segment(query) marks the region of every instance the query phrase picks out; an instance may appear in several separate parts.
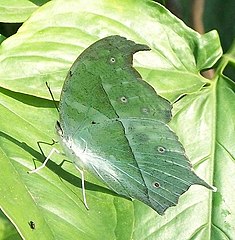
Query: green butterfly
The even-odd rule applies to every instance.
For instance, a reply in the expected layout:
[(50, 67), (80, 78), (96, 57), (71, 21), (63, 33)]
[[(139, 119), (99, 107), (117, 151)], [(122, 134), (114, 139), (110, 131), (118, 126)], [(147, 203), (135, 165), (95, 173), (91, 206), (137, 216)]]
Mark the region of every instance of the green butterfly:
[(147, 45), (138, 44), (123, 37), (115, 35), (104, 38), (89, 46), (77, 59), (72, 66), (64, 83), (59, 104), (59, 120), (56, 127), (67, 155), (73, 158), (75, 164), (79, 170), (85, 169), (92, 173), (104, 182), (110, 189), (123, 196), (141, 201), (149, 206), (162, 215), (168, 207), (176, 205), (180, 196), (193, 184), (200, 184), (210, 189), (214, 189), (192, 171), (190, 162), (186, 156), (185, 151), (177, 136), (167, 125), (171, 118), (171, 104), (165, 99), (159, 96), (151, 86), (141, 79), (141, 75), (132, 67), (133, 54), (139, 51), (151, 50)]

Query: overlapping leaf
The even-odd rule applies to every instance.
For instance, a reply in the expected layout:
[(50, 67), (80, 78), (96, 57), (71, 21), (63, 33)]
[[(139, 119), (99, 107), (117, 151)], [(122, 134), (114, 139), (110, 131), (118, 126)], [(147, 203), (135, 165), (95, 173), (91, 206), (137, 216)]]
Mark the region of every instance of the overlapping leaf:
[(9, 23), (14, 22), (12, 23), (19, 22), (23, 22), (37, 9), (37, 5), (35, 5), (32, 1), (26, 0), (17, 0), (19, 1), (11, 0), (1, 0), (0, 5), (0, 22), (5, 22)]
[[(163, 8), (150, 1), (136, 1), (130, 0), (121, 2), (102, 0), (97, 1), (91, 0), (85, 2), (70, 0), (64, 6), (64, 1), (59, 0), (50, 2), (39, 9), (20, 29), (17, 34), (4, 42), (0, 50), (0, 75), (2, 86), (20, 92), (48, 98), (48, 94), (44, 91), (45, 81), (50, 82), (54, 95), (58, 99), (63, 81), (70, 66), (82, 50), (98, 39), (109, 35), (116, 34), (128, 37), (137, 42), (146, 44), (152, 49), (151, 53), (141, 53), (136, 57), (135, 66), (138, 67), (144, 79), (152, 84), (160, 94), (173, 101), (184, 93), (190, 93), (199, 89), (208, 81), (199, 74), (200, 70), (208, 68), (213, 65), (221, 54), (221, 50), (217, 33), (213, 31), (202, 36), (188, 28), (178, 19)], [(141, 15), (142, 21), (139, 21)]]
[[(233, 104), (235, 87), (233, 82), (222, 75), (222, 69), (218, 70), (217, 76), (211, 81), (202, 77), (199, 72), (215, 63), (222, 52), (216, 31), (202, 36), (187, 28), (184, 24), (163, 8), (150, 1), (110, 1), (106, 0), (92, 1), (52, 1), (38, 9), (33, 15), (21, 28), (17, 34), (4, 41), (0, 48), (0, 86), (10, 90), (1, 89), (0, 108), (0, 159), (2, 168), (0, 176), (0, 206), (26, 239), (180, 239), (233, 239), (235, 231), (233, 223), (235, 219), (234, 207), (235, 197), (233, 189), (234, 164), (233, 131), (235, 112)], [(148, 207), (136, 201), (132, 202), (115, 195), (87, 174), (87, 198), (90, 210), (86, 210), (82, 202), (79, 175), (70, 163), (61, 161), (65, 158), (60, 155), (53, 155), (52, 160), (42, 171), (34, 175), (27, 174), (27, 170), (32, 169), (35, 162), (38, 167), (43, 157), (37, 145), (38, 141), (51, 142), (54, 137), (54, 123), (58, 118), (52, 102), (43, 98), (51, 99), (44, 81), (48, 81), (53, 92), (58, 99), (65, 75), (78, 54), (91, 43), (100, 38), (112, 34), (119, 34), (141, 43), (145, 43), (153, 49), (151, 53), (139, 54), (134, 63), (144, 78), (154, 86), (160, 94), (173, 101), (183, 94), (191, 93), (180, 100), (174, 107), (175, 116), (171, 124), (179, 136), (198, 175), (216, 186), (219, 191), (213, 195), (207, 190), (198, 186), (193, 187), (181, 198), (178, 206), (167, 211), (165, 216), (160, 217)], [(51, 147), (43, 143), (42, 148), (47, 155)], [(35, 221), (35, 230), (31, 229), (28, 222)], [(234, 64), (234, 55), (232, 51), (228, 57)], [(207, 86), (200, 90), (206, 82)]]

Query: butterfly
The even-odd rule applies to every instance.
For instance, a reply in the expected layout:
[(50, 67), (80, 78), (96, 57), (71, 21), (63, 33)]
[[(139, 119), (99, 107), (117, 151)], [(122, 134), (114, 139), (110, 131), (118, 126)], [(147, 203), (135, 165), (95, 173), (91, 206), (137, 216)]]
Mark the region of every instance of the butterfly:
[(210, 185), (196, 175), (187, 157), (183, 146), (178, 139), (177, 135), (167, 125), (171, 119), (171, 112), (172, 106), (169, 101), (158, 95), (152, 86), (143, 80), (141, 76), (133, 66), (133, 54), (139, 51), (149, 51), (150, 49), (147, 45), (139, 44), (118, 35), (113, 35), (101, 39), (94, 43), (82, 52), (73, 64), (67, 75), (62, 89), (59, 106), (59, 120), (56, 125), (56, 129), (66, 154), (72, 159), (75, 165), (82, 175), (84, 202), (86, 206), (83, 169), (85, 169), (102, 181), (113, 191), (128, 198), (136, 199), (148, 205), (161, 215), (170, 207), (177, 205), (179, 197), (188, 190), (191, 185), (198, 184), (213, 189)]

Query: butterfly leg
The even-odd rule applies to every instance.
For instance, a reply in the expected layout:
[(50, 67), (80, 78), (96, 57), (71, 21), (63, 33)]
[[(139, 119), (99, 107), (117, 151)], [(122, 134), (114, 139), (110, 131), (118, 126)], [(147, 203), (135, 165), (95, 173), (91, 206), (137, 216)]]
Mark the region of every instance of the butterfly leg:
[(33, 170), (27, 172), (29, 173), (33, 173), (37, 172), (46, 166), (46, 164), (54, 152), (59, 153), (59, 152), (56, 148), (52, 148), (52, 149), (47, 157), (41, 166)]
[(85, 190), (85, 183), (84, 174), (83, 170), (82, 170), (77, 166), (75, 164), (76, 169), (80, 172), (81, 176), (82, 186), (82, 192), (84, 204), (87, 209), (88, 211), (89, 209), (86, 199)]

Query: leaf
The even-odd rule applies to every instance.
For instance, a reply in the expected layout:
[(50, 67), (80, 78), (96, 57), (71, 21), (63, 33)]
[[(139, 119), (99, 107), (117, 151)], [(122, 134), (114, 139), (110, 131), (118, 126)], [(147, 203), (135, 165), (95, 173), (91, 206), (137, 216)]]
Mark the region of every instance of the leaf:
[[(216, 62), (222, 52), (217, 34), (213, 32), (207, 36), (207, 41), (215, 51), (210, 52), (200, 44), (202, 36), (192, 31), (166, 10), (153, 3), (142, 1), (69, 1), (52, 1), (38, 9), (29, 20), (25, 22), (17, 34), (4, 41), (1, 46), (0, 85), (15, 92), (8, 91), (1, 89), (0, 110), (0, 131), (8, 135), (1, 135), (0, 142), (1, 155), (0, 162), (13, 171), (1, 171), (0, 188), (8, 195), (0, 194), (0, 206), (26, 239), (118, 239), (217, 239), (233, 239), (235, 234), (233, 225), (235, 213), (233, 184), (234, 180), (234, 140), (232, 128), (234, 124), (234, 112), (233, 101), (234, 83), (222, 75), (224, 71), (219, 68), (214, 79), (210, 80), (201, 77), (195, 64), (188, 68), (191, 62), (197, 62), (198, 55), (203, 52)], [(193, 186), (181, 198), (177, 207), (169, 209), (163, 217), (157, 215), (152, 209), (137, 201), (132, 202), (119, 196), (114, 195), (99, 182), (87, 173), (86, 192), (90, 211), (86, 211), (82, 201), (79, 175), (71, 163), (63, 162), (64, 156), (53, 155), (46, 168), (34, 175), (27, 174), (28, 170), (40, 165), (44, 158), (38, 148), (37, 141), (44, 141), (50, 143), (54, 135), (54, 124), (59, 117), (51, 101), (44, 101), (43, 97), (51, 99), (44, 81), (48, 81), (58, 100), (64, 79), (72, 63), (83, 49), (96, 40), (111, 34), (119, 34), (140, 43), (149, 45), (154, 53), (136, 54), (134, 64), (145, 80), (151, 81), (159, 94), (173, 100), (185, 93), (188, 94), (174, 105), (174, 115), (171, 125), (183, 144), (197, 174), (218, 188), (218, 192), (213, 194), (199, 186)], [(19, 193), (29, 200), (17, 202), (15, 196), (18, 192), (12, 180), (20, 178), (20, 190), (24, 187), (24, 191)], [(182, 50), (176, 51), (167, 42), (176, 43), (179, 36), (182, 46), (188, 46), (189, 53)], [(180, 51), (187, 68), (182, 72), (177, 66), (177, 56)], [(223, 56), (225, 67), (228, 62), (234, 63), (234, 54)], [(195, 56), (193, 50), (190, 54), (190, 46), (198, 42), (199, 53)], [(160, 49), (167, 53), (173, 65), (167, 65)], [(51, 146), (41, 145), (46, 156), (50, 152)], [(37, 228), (33, 231), (28, 224), (31, 220), (35, 222)], [(26, 94), (18, 95), (16, 91), (37, 96), (31, 97)], [(171, 33), (176, 30), (182, 32), (178, 35)], [(154, 35), (146, 33), (150, 28)], [(157, 80), (151, 77), (161, 75)], [(168, 31), (163, 31), (166, 24)], [(85, 17), (87, 21), (79, 21)], [(217, 143), (219, 138), (221, 146)]]
[(5, 39), (5, 37), (4, 36), (0, 34), (0, 45)]
[(21, 239), (18, 233), (14, 227), (11, 223), (1, 211), (0, 212), (0, 239), (19, 240), (18, 239), (20, 240)]
[[(224, 52), (227, 52), (232, 43), (234, 39), (235, 34), (235, 30), (233, 26), (234, 19), (233, 10), (235, 6), (233, 0), (228, 0), (225, 4), (219, 0), (216, 0), (212, 2), (208, 0), (205, 4), (203, 21), (206, 31), (212, 28), (216, 28), (220, 35), (221, 44)], [(228, 28), (230, 33), (231, 34), (225, 34), (228, 32)]]
[(13, 22), (11, 23), (20, 22), (24, 22), (37, 8), (37, 6), (30, 1), (28, 0), (16, 0), (18, 1), (12, 0), (1, 0), (0, 7), (0, 22), (9, 22), (7, 23)]
[[(233, 221), (235, 220), (234, 207), (235, 196), (229, 189), (233, 188), (234, 182), (234, 162), (235, 150), (233, 145), (234, 139), (233, 129), (235, 125), (235, 109), (233, 104), (233, 100), (235, 96), (235, 86), (234, 81), (225, 76), (223, 72), (225, 67), (229, 64), (235, 64), (235, 45), (234, 43), (229, 53), (224, 55), (218, 67), (217, 72), (211, 84), (195, 94), (184, 97), (184, 101), (175, 105), (175, 111), (172, 126), (179, 134), (179, 137), (186, 143), (186, 152), (190, 153), (189, 157), (194, 160), (194, 166), (197, 168), (203, 168), (205, 172), (209, 168), (213, 168), (210, 178), (214, 180), (214, 184), (217, 188), (217, 192), (210, 197), (212, 203), (210, 213), (212, 227), (211, 232), (211, 239), (233, 239), (234, 233)], [(206, 238), (207, 234), (202, 228), (199, 235), (201, 240)], [(180, 123), (187, 118), (187, 122), (183, 127)], [(190, 123), (194, 123), (193, 127)], [(220, 226), (219, 228), (214, 226)]]
[[(93, 42), (108, 35), (117, 34), (147, 45), (152, 49), (151, 53), (142, 53), (135, 56), (134, 65), (146, 81), (150, 83), (157, 91), (159, 95), (173, 101), (183, 94), (193, 92), (198, 90), (209, 81), (198, 74), (203, 69), (211, 67), (221, 55), (222, 51), (216, 30), (202, 36), (184, 25), (181, 21), (164, 8), (151, 1), (131, 0), (121, 2), (102, 0), (98, 2), (91, 0), (85, 2), (81, 0), (77, 1), (71, 0), (63, 7), (65, 1), (59, 0), (50, 2), (37, 10), (35, 14), (25, 22), (16, 35), (6, 40), (0, 49), (0, 76), (3, 87), (16, 91), (50, 99), (50, 95), (44, 90), (45, 81), (49, 82), (55, 98), (59, 99), (62, 84), (70, 67), (80, 53)], [(139, 21), (140, 13), (138, 9), (145, 9), (141, 14), (143, 21)], [(148, 33), (151, 28), (151, 37)], [(121, 14), (125, 10), (125, 15)], [(50, 15), (50, 21), (47, 20)], [(7, 71), (8, 75), (3, 73)]]

